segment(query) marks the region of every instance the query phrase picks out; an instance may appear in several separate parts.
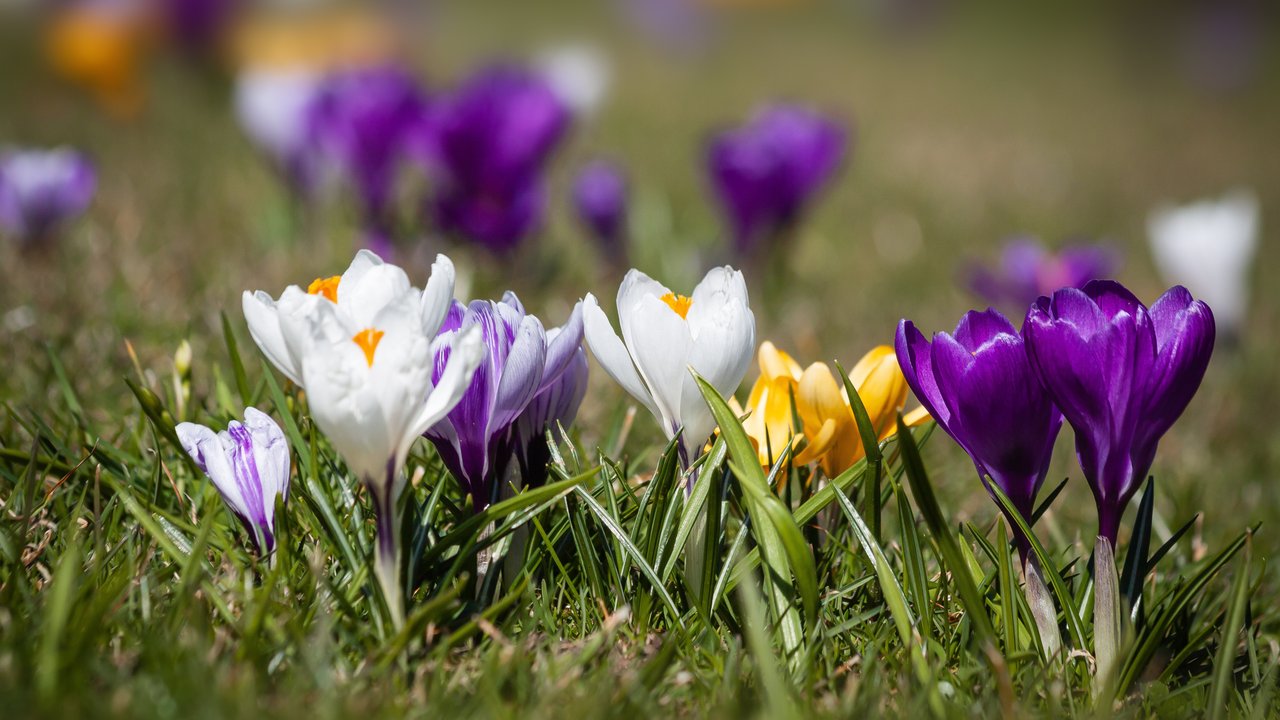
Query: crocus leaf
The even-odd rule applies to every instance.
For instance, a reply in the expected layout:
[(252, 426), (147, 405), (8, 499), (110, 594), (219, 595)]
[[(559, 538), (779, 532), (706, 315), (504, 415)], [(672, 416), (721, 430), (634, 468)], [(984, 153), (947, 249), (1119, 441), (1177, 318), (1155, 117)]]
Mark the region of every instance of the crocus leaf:
[(1243, 626), (1249, 586), (1250, 546), (1246, 544), (1244, 555), (1237, 569), (1230, 598), (1230, 603), (1225, 623), (1222, 628), (1222, 637), (1214, 663), (1212, 682), (1208, 707), (1210, 720), (1218, 720), (1226, 716), (1229, 710), (1227, 699), (1234, 688), (1233, 673), (1238, 645), (1237, 638)]
[(1128, 545), (1120, 586), (1121, 592), (1128, 602), (1129, 611), (1136, 622), (1136, 616), (1140, 609), (1139, 605), (1141, 598), (1143, 581), (1150, 569), (1147, 559), (1150, 544), (1154, 505), (1154, 480), (1149, 478), (1137, 512), (1133, 532)]
[(836, 366), (841, 378), (856, 422), (864, 452), (870, 467), (869, 476), (870, 483), (866, 490), (866, 509), (871, 521), (870, 529), (877, 540), (881, 539), (881, 474), (883, 457), (879, 444), (877, 434), (867, 411), (854, 385), (845, 371), (837, 361)]
[(232, 365), (233, 372), (242, 403), (248, 406), (254, 404), (254, 399), (251, 392), (243, 362), (238, 349), (238, 343), (233, 329), (227, 314), (224, 310), (220, 315), (224, 339)]

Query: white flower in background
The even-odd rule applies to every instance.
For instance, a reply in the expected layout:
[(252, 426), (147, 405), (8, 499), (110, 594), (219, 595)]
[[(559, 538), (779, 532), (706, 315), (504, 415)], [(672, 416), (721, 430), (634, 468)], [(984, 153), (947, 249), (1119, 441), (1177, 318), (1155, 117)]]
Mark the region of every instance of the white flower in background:
[(562, 102), (576, 114), (590, 114), (600, 106), (607, 92), (610, 82), (611, 71), (606, 57), (598, 47), (584, 44), (566, 44), (543, 51), (536, 60), (536, 65), (542, 75)]
[(235, 93), (235, 112), (241, 127), (253, 142), (274, 159), (297, 183), (304, 184), (310, 181), (310, 170), (307, 166), (310, 110), (323, 80), (322, 74), (306, 67), (286, 68), (249, 68), (240, 72), (236, 80)]
[(678, 295), (638, 270), (629, 271), (618, 290), (617, 303), (621, 337), (617, 334), (594, 296), (589, 293), (584, 302), (585, 337), (590, 348), (604, 370), (658, 419), (668, 439), (683, 427), (682, 450), (686, 461), (692, 461), (716, 424), (689, 370), (693, 369), (724, 396), (735, 392), (752, 360), (755, 344), (755, 326), (742, 273), (728, 266), (712, 269), (689, 296)]
[(1148, 218), (1148, 235), (1155, 263), (1168, 284), (1184, 286), (1210, 306), (1219, 325), (1231, 331), (1238, 330), (1246, 315), (1249, 295), (1249, 272), (1258, 244), (1260, 212), (1257, 197), (1250, 190), (1236, 190), (1218, 199), (1208, 199), (1183, 206), (1164, 205), (1155, 209)]
[(403, 270), (361, 250), (343, 276), (315, 280), (306, 291), (290, 285), (276, 302), (264, 293), (245, 293), (243, 305), (252, 336), (267, 357), (306, 392), (312, 417), (353, 472), (368, 486), (377, 510), (378, 542), (375, 567), (395, 622), (403, 620), (403, 600), (399, 579), (397, 499), (405, 483), (402, 470), (411, 445), (424, 431), (445, 416), (462, 397), (484, 352), (478, 329), (458, 335), (447, 364), (433, 383), (434, 364), (430, 346), (452, 301), (453, 266), (446, 256), (438, 256), (424, 292), (412, 288)]

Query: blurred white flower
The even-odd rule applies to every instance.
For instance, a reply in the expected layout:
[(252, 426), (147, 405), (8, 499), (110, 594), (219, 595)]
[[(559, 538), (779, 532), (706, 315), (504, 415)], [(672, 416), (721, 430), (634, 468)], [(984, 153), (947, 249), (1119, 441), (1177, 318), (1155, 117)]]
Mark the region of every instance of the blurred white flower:
[(1228, 193), (1220, 199), (1208, 199), (1183, 206), (1162, 205), (1154, 210), (1148, 218), (1148, 236), (1156, 265), (1168, 283), (1183, 285), (1210, 306), (1219, 325), (1230, 331), (1238, 330), (1247, 313), (1249, 293), (1249, 271), (1257, 248), (1260, 216), (1258, 200), (1251, 190), (1243, 189)]
[(307, 165), (310, 111), (323, 80), (321, 73), (304, 67), (290, 68), (251, 68), (241, 71), (236, 80), (235, 93), (235, 112), (242, 129), (256, 145), (273, 159), (296, 182), (303, 185), (309, 181)]
[(689, 370), (693, 369), (724, 396), (735, 392), (752, 360), (755, 344), (755, 326), (742, 273), (727, 266), (712, 269), (689, 296), (678, 295), (638, 270), (629, 270), (618, 291), (617, 304), (621, 337), (617, 333), (591, 293), (584, 300), (585, 336), (589, 347), (606, 372), (656, 417), (668, 439), (683, 427), (682, 450), (686, 461), (692, 461), (716, 424)]
[(539, 54), (535, 64), (542, 75), (562, 102), (576, 114), (590, 114), (598, 108), (606, 96), (611, 78), (611, 71), (607, 58), (599, 48), (584, 44), (567, 44), (548, 49)]

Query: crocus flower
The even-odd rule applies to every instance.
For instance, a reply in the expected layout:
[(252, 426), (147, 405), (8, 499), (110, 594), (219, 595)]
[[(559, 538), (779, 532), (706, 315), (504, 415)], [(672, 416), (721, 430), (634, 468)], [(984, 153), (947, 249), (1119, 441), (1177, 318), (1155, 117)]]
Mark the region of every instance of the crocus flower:
[(600, 105), (604, 99), (610, 85), (610, 70), (607, 58), (598, 47), (585, 44), (567, 44), (550, 48), (540, 53), (536, 61), (537, 68), (564, 105), (576, 114), (585, 115), (593, 113)]
[(618, 291), (617, 304), (621, 337), (617, 333), (591, 293), (584, 300), (585, 335), (588, 346), (606, 372), (654, 415), (669, 440), (681, 432), (680, 452), (686, 464), (693, 460), (716, 425), (692, 373), (696, 372), (722, 395), (729, 395), (738, 387), (749, 365), (755, 341), (755, 324), (742, 274), (727, 265), (710, 270), (689, 296), (679, 295), (635, 268), (627, 273)]
[(395, 621), (403, 621), (403, 598), (400, 593), (397, 500), (405, 482), (403, 468), (412, 442), (458, 404), (483, 354), (479, 330), (458, 333), (445, 367), (433, 372), (432, 341), (450, 308), (454, 275), (451, 261), (440, 255), (424, 291), (413, 289), (403, 269), (383, 262), (370, 251), (360, 251), (343, 276), (315, 280), (306, 291), (290, 285), (276, 302), (264, 293), (244, 294), (244, 309), (252, 337), (269, 360), (305, 390), (313, 419), (354, 473), (368, 488), (377, 510), (378, 538), (375, 569)]
[(139, 76), (139, 67), (146, 53), (146, 11), (140, 3), (123, 0), (80, 0), (76, 2), (59, 4), (45, 30), (44, 42), (46, 54), (55, 72), (92, 93), (96, 101), (108, 111), (119, 116), (132, 116), (142, 106), (143, 92)]
[(1023, 237), (1009, 241), (1005, 246), (998, 266), (994, 268), (975, 267), (970, 274), (969, 283), (971, 289), (984, 300), (995, 305), (1007, 304), (1018, 308), (1019, 312), (1042, 296), (1064, 287), (1082, 287), (1091, 280), (1106, 278), (1114, 273), (1118, 264), (1114, 252), (1100, 245), (1078, 245), (1066, 247), (1055, 254), (1034, 238)]
[(214, 484), (226, 504), (246, 530), (259, 553), (269, 553), (275, 548), (275, 505), (277, 496), (287, 502), (290, 473), (289, 448), (283, 432), (273, 419), (253, 407), (245, 408), (244, 422), (232, 421), (224, 431), (217, 432), (206, 426), (188, 422), (179, 423), (175, 429), (184, 449)]
[(578, 216), (590, 231), (610, 263), (621, 266), (626, 260), (627, 206), (627, 182), (620, 169), (614, 164), (604, 161), (596, 161), (585, 166), (579, 173), (573, 185), (573, 199)]
[[(788, 354), (767, 341), (762, 343), (757, 353), (760, 375), (753, 386), (747, 404), (750, 414), (742, 425), (757, 448), (761, 463), (769, 468), (793, 437), (804, 437), (808, 443), (794, 458), (794, 462), (801, 465), (818, 462), (826, 477), (835, 477), (862, 458), (866, 453), (845, 388), (825, 363), (814, 363), (804, 369)], [(906, 402), (907, 385), (890, 346), (878, 346), (864, 355), (848, 374), (865, 407), (879, 439), (889, 438), (896, 430), (896, 418)], [(929, 419), (928, 414), (917, 410), (908, 415), (908, 424), (917, 425)], [(794, 430), (799, 423), (801, 432)]]
[(1212, 307), (1215, 319), (1227, 332), (1236, 333), (1246, 317), (1249, 293), (1249, 272), (1257, 249), (1260, 219), (1258, 199), (1248, 190), (1237, 190), (1217, 200), (1206, 200), (1179, 207), (1164, 205), (1153, 211), (1147, 219), (1148, 235), (1156, 265), (1167, 282), (1185, 286)]
[(310, 130), (322, 162), (344, 174), (358, 192), (366, 226), (383, 231), (387, 230), (396, 181), (409, 148), (422, 130), (427, 106), (427, 98), (415, 79), (402, 69), (394, 66), (381, 66), (337, 72), (328, 77), (319, 89), (317, 98), (311, 104)]
[(312, 182), (314, 159), (309, 140), (312, 105), (316, 100), (323, 80), (320, 73), (305, 67), (262, 67), (243, 70), (235, 81), (235, 110), (240, 125), (252, 141), (275, 162), (296, 189), (305, 192)]
[(763, 249), (764, 243), (793, 229), (807, 205), (832, 177), (845, 152), (846, 134), (838, 124), (810, 109), (786, 104), (763, 108), (746, 125), (723, 132), (713, 139), (708, 152), (708, 169), (715, 192), (727, 216), (733, 247), (738, 253), (750, 256)]
[(1078, 460), (1093, 492), (1099, 513), (1100, 534), (1115, 547), (1120, 519), (1127, 504), (1150, 470), (1159, 440), (1186, 408), (1201, 382), (1211, 356), (1215, 338), (1214, 314), (1183, 287), (1170, 288), (1149, 310), (1131, 292), (1116, 282), (1095, 281), (1080, 289), (1064, 289), (1038, 301), (1029, 310), (1023, 330), (1032, 367), (1075, 431)]
[[(985, 487), (994, 482), (1029, 524), (1032, 517), (1036, 495), (1044, 482), (1062, 417), (1032, 368), (1022, 336), (1002, 314), (990, 309), (983, 312), (970, 311), (961, 319), (953, 335), (938, 331), (931, 342), (907, 319), (899, 322), (895, 352), (908, 384), (939, 426), (969, 454)], [(1027, 559), (1028, 540), (1013, 526), (1024, 563)]]
[(429, 145), (423, 151), (434, 181), (433, 209), (436, 224), (444, 231), (459, 234), (495, 251), (510, 251), (541, 224), (547, 202), (542, 173), (548, 157), (568, 126), (570, 113), (543, 78), (519, 67), (496, 66), (480, 73), (433, 106), (428, 127)]
[(508, 291), (501, 302), (477, 300), (466, 306), (454, 301), (433, 344), (435, 376), (443, 374), (450, 359), (455, 337), (475, 327), (487, 351), (458, 404), (426, 432), (445, 464), (466, 489), (477, 512), (488, 506), (499, 488), (513, 450), (512, 427), (536, 396), (550, 388), (566, 371), (582, 343), (581, 307), (576, 306), (566, 326), (553, 333), (547, 333), (538, 318), (527, 314), (515, 294)]
[(14, 236), (24, 248), (49, 239), (65, 224), (86, 210), (96, 191), (96, 175), (87, 158), (75, 151), (62, 148), (51, 150), (23, 150), (7, 152), (0, 156), (0, 228)]
[[(514, 452), (525, 487), (537, 487), (545, 482), (550, 453), (545, 433), (550, 430), (557, 435), (560, 427), (567, 429), (574, 420), (587, 388), (588, 366), (585, 349), (579, 345), (561, 376), (539, 392), (517, 419), (513, 429)], [(548, 332), (548, 343), (556, 341), (556, 334), (565, 330), (556, 328)]]
[(168, 36), (180, 48), (191, 53), (202, 53), (214, 50), (233, 21), (240, 4), (239, 0), (162, 0), (161, 8)]

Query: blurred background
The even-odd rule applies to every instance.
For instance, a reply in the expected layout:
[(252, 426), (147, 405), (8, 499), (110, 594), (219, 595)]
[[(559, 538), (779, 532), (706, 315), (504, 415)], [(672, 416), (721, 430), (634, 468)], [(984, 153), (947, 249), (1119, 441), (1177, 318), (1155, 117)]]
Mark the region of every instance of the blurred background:
[[(1280, 266), (1274, 219), (1280, 211), (1280, 78), (1276, 7), (1261, 0), (1040, 4), (935, 0), (577, 0), (366, 3), (226, 0), (4, 1), (0, 12), (0, 228), (9, 240), (0, 244), (0, 394), (14, 413), (61, 406), (55, 376), (68, 375), (101, 435), (126, 432), (134, 401), (120, 379), (135, 369), (167, 378), (180, 342), (192, 343), (196, 398), (229, 373), (218, 315), (225, 311), (245, 342), (239, 299), (245, 289), (279, 290), (342, 271), (356, 248), (371, 247), (424, 281), (434, 253), (447, 252), (461, 268), (461, 297), (496, 297), (510, 287), (551, 327), (587, 292), (610, 299), (625, 268), (635, 266), (684, 293), (714, 264), (731, 263), (747, 270), (759, 334), (807, 362), (838, 359), (847, 367), (874, 345), (890, 343), (900, 317), (928, 331), (950, 330), (965, 310), (994, 303), (1019, 323), (1030, 295), (1097, 276), (1118, 278), (1149, 304), (1173, 282), (1186, 283), (1219, 313), (1220, 341), (1201, 392), (1164, 442), (1154, 471), (1162, 486), (1161, 516), (1174, 525), (1202, 509), (1214, 534), (1280, 516), (1279, 336), (1280, 293), (1266, 271)], [(955, 488), (950, 507), (987, 518), (990, 511), (964, 455), (939, 433), (927, 448), (940, 484)], [(1053, 478), (1073, 478), (1047, 529), (1062, 539), (1092, 533), (1092, 510), (1064, 431)], [(597, 371), (577, 427), (589, 447), (619, 415), (625, 395)], [(657, 432), (640, 423), (628, 449), (638, 455)], [(1081, 270), (1069, 254), (1084, 247), (1104, 258)], [(3, 444), (19, 434), (10, 412)]]

